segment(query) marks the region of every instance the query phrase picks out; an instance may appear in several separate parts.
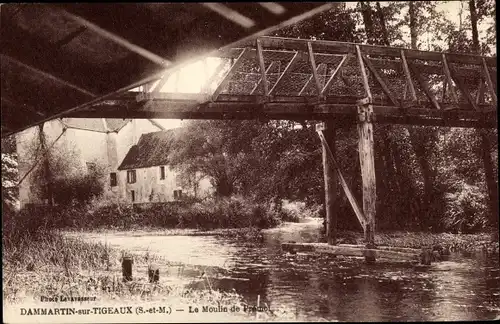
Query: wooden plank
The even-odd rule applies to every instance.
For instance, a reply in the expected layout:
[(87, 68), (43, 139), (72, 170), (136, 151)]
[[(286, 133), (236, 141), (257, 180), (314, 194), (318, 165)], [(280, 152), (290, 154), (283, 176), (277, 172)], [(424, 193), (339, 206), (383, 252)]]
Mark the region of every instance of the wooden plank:
[[(383, 46), (360, 44), (344, 42), (319, 40), (314, 40), (314, 45), (316, 52), (336, 54), (357, 54), (356, 46), (359, 46), (364, 54), (369, 55), (375, 55), (393, 57), (400, 57), (401, 50), (405, 50), (407, 59), (415, 59), (433, 61), (441, 61), (442, 57), (442, 52), (424, 51)], [(298, 50), (303, 49), (305, 40), (288, 38), (266, 36), (261, 38), (263, 46), (267, 48), (291, 50)], [(483, 57), (478, 55), (452, 53), (448, 54), (448, 62), (453, 63), (458, 63), (476, 65), (481, 65)], [(484, 57), (488, 66), (496, 67), (496, 58), (490, 57)]]
[(325, 94), (330, 88), (333, 84), (333, 82), (344, 64), (348, 64), (347, 63), (350, 58), (350, 56), (348, 55), (344, 55), (341, 61), (337, 67), (335, 69), (330, 77), (321, 91), (320, 95), (322, 96), (326, 95)]
[(241, 65), (243, 63), (243, 59), (247, 57), (246, 56), (247, 48), (244, 48), (238, 57), (219, 84), (212, 95), (212, 100), (216, 102), (217, 98), (223, 89), (227, 84), (229, 80), (231, 77)]
[(333, 154), (329, 147), (323, 132), (320, 130), (317, 131), (321, 141), (324, 148), (328, 154), (330, 160), (337, 171), (339, 180), (344, 191), (357, 217), (359, 222), (363, 229), (365, 229), (367, 221), (356, 199), (348, 185), (341, 171), (339, 164), (337, 163)]
[(428, 85), (414, 65), (410, 62), (408, 62), (408, 65), (413, 73), (417, 80), (417, 81), (429, 100), (433, 105), (436, 109), (440, 110), (441, 108), (435, 97), (431, 93)]
[(406, 87), (409, 89), (410, 95), (411, 100), (416, 101), (417, 99), (416, 93), (408, 66), (404, 50), (401, 50), (401, 58), (404, 72), (406, 80)]
[(356, 51), (361, 74), (366, 97), (371, 101), (372, 100), (372, 96), (371, 91), (369, 85), (368, 78), (365, 67), (363, 61), (361, 52), (360, 48), (357, 44), (356, 47)]
[(173, 63), (168, 60), (164, 58), (141, 47), (134, 44), (122, 37), (110, 32), (91, 22), (81, 17), (63, 10), (58, 10), (62, 13), (67, 17), (75, 21), (89, 30), (91, 30), (100, 36), (109, 40), (125, 48), (130, 51), (139, 55), (161, 66), (165, 67), (169, 67)]
[[(329, 154), (325, 145), (322, 145), (322, 158), (325, 194), (326, 235), (328, 244), (336, 244), (337, 230), (337, 214), (338, 210), (337, 183), (338, 185), (337, 175), (333, 161), (330, 162)], [(336, 152), (336, 134), (335, 123), (332, 121), (325, 121), (324, 124), (323, 131), (325, 133), (325, 140), (333, 155), (335, 156)]]
[(484, 56), (482, 59), (483, 71), (488, 89), (493, 100), (495, 105), (497, 105), (497, 97), (496, 88), (493, 82), (487, 65)]
[(446, 77), (443, 81), (442, 96), (442, 101), (444, 101), (446, 97), (447, 87), (447, 82)]
[(372, 255), (378, 258), (405, 261), (420, 261), (420, 252), (404, 252), (386, 249), (371, 249), (362, 247), (345, 245), (341, 244), (337, 245), (330, 245), (323, 243), (282, 243), (282, 247), (283, 251), (292, 252), (305, 252), (322, 253), (334, 255), (341, 255), (359, 257), (365, 257), (368, 255)]
[(0, 54), (1, 59), (8, 61), (24, 68), (28, 70), (45, 78), (75, 90), (90, 97), (96, 97), (96, 95), (88, 90), (81, 87), (51, 74), (36, 68), (18, 60), (4, 54)]
[(371, 104), (358, 106), (358, 115), (362, 117), (360, 123), (358, 123), (359, 149), (358, 147), (362, 178), (363, 206), (363, 210), (366, 220), (365, 233), (365, 242), (369, 247), (374, 245), (376, 205), (376, 184), (375, 173), (374, 154), (373, 131), (373, 126), (371, 120), (373, 112), (373, 107)]
[[(261, 77), (254, 87), (250, 93), (250, 95), (254, 94), (254, 93), (258, 87), (259, 87), (263, 80), (263, 78)], [(268, 73), (274, 64), (275, 63), (274, 61), (267, 67), (266, 72), (267, 73)]]
[(255, 21), (243, 15), (237, 11), (230, 8), (226, 6), (221, 3), (214, 3), (208, 2), (206, 3), (200, 3), (203, 5), (213, 11), (217, 13), (226, 19), (231, 21), (239, 25), (244, 28), (248, 29), (253, 27), (256, 25)]
[(315, 63), (314, 53), (312, 47), (311, 42), (307, 42), (309, 60), (312, 70), (312, 74), (314, 78), (315, 83), (318, 96), (320, 96), (322, 88), (321, 85), (319, 77), (317, 72), (316, 61)]
[(474, 110), (478, 111), (481, 109), (480, 108), (472, 97), (470, 93), (470, 91), (466, 85), (462, 80), (460, 77), (456, 76), (453, 69), (450, 69), (450, 72), (451, 76), (462, 93), (465, 97), (468, 103), (472, 106)]
[(257, 39), (256, 43), (257, 47), (258, 59), (261, 76), (263, 86), (263, 90), (264, 96), (268, 97), (269, 95), (269, 91), (266, 73), (265, 64), (262, 51), (262, 46), (259, 39)]
[(368, 58), (364, 55), (362, 55), (362, 57), (368, 68), (371, 72), (379, 84), (382, 88), (382, 89), (387, 96), (395, 106), (399, 106), (399, 102), (395, 96), (394, 96), (390, 90), (382, 77), (378, 72), (373, 66)]
[(289, 70), (291, 70), (296, 63), (299, 62), (300, 58), (299, 52), (297, 50), (294, 55), (281, 74), (276, 82), (271, 89), (269, 93), (272, 94), (274, 91), (281, 83), (284, 78), (284, 77)]
[(456, 103), (460, 102), (459, 101), (457, 95), (453, 86), (452, 80), (449, 68), (447, 61), (446, 54), (443, 53), (442, 56), (443, 67), (443, 71), (447, 81), (447, 84), (449, 84), (449, 93), (451, 94), (452, 100)]

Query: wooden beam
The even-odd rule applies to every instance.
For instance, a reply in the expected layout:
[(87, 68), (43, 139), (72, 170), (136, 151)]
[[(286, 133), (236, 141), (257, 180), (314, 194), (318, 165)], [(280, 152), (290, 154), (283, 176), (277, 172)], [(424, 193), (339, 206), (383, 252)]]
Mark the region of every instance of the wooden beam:
[(9, 98), (4, 94), (2, 94), (1, 97), (1, 101), (3, 101), (12, 106), (21, 107), (25, 108), (27, 110), (32, 113), (42, 117), (45, 117), (45, 114), (44, 114), (35, 108), (27, 104), (15, 102), (15, 101)]
[(368, 58), (364, 55), (362, 55), (362, 57), (367, 66), (381, 87), (384, 92), (390, 100), (395, 106), (399, 106), (399, 102), (395, 96), (394, 96), (390, 90), (382, 77), (378, 72), (373, 66)]
[(298, 252), (312, 252), (329, 254), (334, 255), (341, 255), (357, 257), (363, 257), (372, 256), (376, 258), (384, 258), (401, 261), (410, 261), (419, 262), (421, 252), (417, 250), (413, 251), (400, 251), (388, 248), (382, 249), (377, 247), (376, 249), (368, 249), (365, 247), (353, 245), (341, 244), (335, 246), (322, 243), (282, 243), (282, 251), (295, 253)]
[(348, 55), (344, 55), (341, 61), (334, 71), (333, 70), (332, 74), (321, 91), (319, 95), (324, 96), (333, 84), (333, 82), (344, 64), (348, 64), (347, 63), (350, 58), (350, 56)]
[[(370, 59), (374, 67), (378, 69), (392, 69), (399, 73), (403, 73), (402, 60), (383, 58), (375, 58), (371, 57)], [(413, 62), (413, 64), (417, 67), (421, 74), (428, 74), (435, 75), (440, 74), (441, 66), (436, 64), (425, 64)], [(476, 76), (483, 73), (482, 66), (467, 67), (461, 66), (455, 67), (458, 74), (462, 76)], [(283, 51), (264, 48), (263, 53), (271, 56), (277, 59), (283, 60), (288, 59), (288, 57), (292, 51)], [(239, 52), (243, 48), (236, 48), (231, 51), (219, 52), (217, 55), (222, 58), (236, 58)], [(334, 54), (316, 53), (317, 58), (321, 58), (321, 56), (333, 56), (354, 55), (350, 53), (344, 54)], [(308, 61), (309, 59), (306, 53), (299, 52), (299, 61)], [(256, 50), (252, 49), (249, 53), (249, 58), (256, 57)], [(316, 64), (321, 60), (316, 59)], [(405, 59), (407, 60), (406, 54)]]
[(453, 87), (452, 80), (449, 68), (447, 61), (446, 54), (443, 53), (442, 56), (443, 67), (443, 71), (447, 81), (447, 84), (449, 84), (449, 91), (451, 95), (452, 99), (455, 103), (458, 103), (458, 98), (454, 88)]
[(484, 82), (481, 77), (480, 80), (478, 90), (476, 97), (476, 104), (480, 104), (484, 103), (484, 86)]
[[(263, 79), (262, 76), (253, 88), (250, 93), (250, 95), (253, 95), (256, 90), (257, 88), (258, 90), (258, 88), (262, 82)], [(274, 61), (270, 63), (266, 69), (266, 74), (270, 71), (273, 66), (275, 62)]]
[(370, 102), (372, 101), (372, 96), (371, 91), (369, 85), (368, 78), (364, 64), (360, 48), (357, 44), (356, 46), (356, 51), (360, 70), (366, 97), (367, 97)]
[(269, 87), (266, 74), (265, 62), (264, 61), (262, 46), (259, 39), (257, 39), (256, 42), (258, 57), (259, 66), (261, 74), (262, 83), (263, 87), (263, 92), (264, 96), (268, 97), (269, 95)]
[(353, 193), (349, 187), (342, 173), (339, 165), (336, 161), (334, 156), (322, 131), (323, 130), (317, 130), (318, 134), (322, 143), (323, 147), (327, 153), (330, 160), (337, 171), (339, 180), (344, 191), (354, 211), (355, 215), (356, 215), (361, 226), (365, 231), (367, 220), (356, 199)]
[(278, 86), (282, 81), (286, 73), (293, 68), (294, 65), (299, 61), (300, 57), (298, 50), (294, 55), (281, 74), (276, 82), (271, 89), (269, 93), (271, 95), (273, 92)]
[[(301, 96), (306, 89), (308, 88), (310, 83), (314, 77), (314, 76), (315, 75), (311, 74), (306, 82), (299, 92), (298, 95), (299, 96)], [(327, 66), (324, 64), (319, 64), (316, 69), (316, 71), (320, 71), (318, 70), (322, 68)]]
[(259, 6), (260, 5), (272, 13), (276, 15), (280, 15), (285, 13), (287, 9), (280, 4), (276, 2), (259, 2)]
[(466, 85), (461, 79), (460, 77), (456, 76), (453, 69), (450, 69), (450, 72), (451, 76), (462, 93), (462, 94), (466, 99), (468, 103), (472, 106), (474, 110), (479, 111), (480, 111), (480, 108), (472, 97), (470, 93), (470, 91)]
[(408, 62), (408, 65), (413, 73), (417, 80), (417, 81), (429, 100), (433, 105), (436, 109), (440, 110), (441, 108), (439, 104), (436, 99), (430, 91), (429, 87), (427, 83), (423, 78), (416, 67), (410, 62)]
[(336, 244), (337, 230), (337, 217), (338, 207), (337, 186), (337, 175), (334, 163), (334, 160), (329, 157), (328, 147), (334, 158), (336, 153), (336, 132), (335, 123), (332, 121), (325, 121), (323, 124), (322, 132), (327, 133), (324, 136), (324, 142), (321, 138), (322, 146), (322, 158), (325, 193), (325, 206), (326, 228), (327, 243), (334, 245)]
[(442, 100), (440, 100), (444, 102), (444, 101), (446, 97), (447, 87), (447, 80), (445, 77), (443, 81), (442, 96)]
[[(109, 105), (101, 104), (95, 105), (92, 109), (66, 115), (66, 117), (93, 118), (122, 118), (126, 115), (130, 118), (166, 118), (189, 119), (220, 119), (229, 118), (242, 120), (259, 118), (301, 120), (333, 120), (352, 125), (358, 121), (357, 108), (352, 104), (313, 104), (293, 102), (267, 103), (264, 108), (260, 103), (250, 102), (217, 102), (202, 104), (197, 100), (186, 102), (167, 101), (153, 100), (147, 110), (143, 110), (140, 104), (137, 109), (132, 106), (113, 104)], [(471, 110), (461, 110), (447, 111), (443, 110), (410, 108), (403, 113), (399, 107), (373, 106), (374, 114), (377, 123), (384, 124), (390, 123), (429, 126), (485, 128), (497, 128), (497, 120), (496, 107), (483, 105), (483, 109), (487, 107), (490, 112), (478, 112)]]
[(406, 87), (409, 89), (411, 100), (416, 101), (417, 99), (416, 93), (408, 66), (404, 50), (401, 50), (401, 58), (404, 72), (406, 80)]
[[(355, 46), (359, 46), (363, 53), (367, 55), (375, 55), (391, 57), (400, 57), (401, 50), (405, 50), (407, 59), (414, 59), (432, 61), (442, 61), (442, 52), (424, 51), (383, 46), (351, 43), (334, 41), (315, 40), (313, 41), (316, 52), (320, 52), (334, 54), (356, 54), (357, 50)], [(293, 50), (299, 50), (304, 48), (304, 44), (307, 40), (266, 36), (268, 37), (261, 37), (263, 44), (267, 48)], [(448, 53), (448, 62), (475, 65), (481, 65), (483, 57), (478, 55), (452, 53)], [(496, 58), (492, 57), (484, 57), (488, 66), (496, 67)]]
[(3, 54), (0, 54), (1, 58), (23, 67), (47, 79), (49, 79), (67, 87), (71, 88), (78, 91), (91, 97), (95, 97), (96, 95), (86, 89), (80, 87), (76, 85), (62, 79), (51, 74), (31, 66), (25, 63), (13, 58)]
[(55, 48), (60, 48), (65, 45), (69, 43), (74, 39), (82, 34), (82, 33), (86, 31), (88, 29), (84, 26), (70, 33), (66, 36), (61, 39), (62, 40), (57, 41), (54, 45)]
[(317, 92), (318, 96), (322, 95), (320, 94), (322, 89), (319, 77), (317, 71), (316, 63), (315, 61), (314, 54), (310, 40), (307, 44), (308, 50), (309, 60), (312, 70), (312, 74), (314, 78)]
[(255, 26), (255, 21), (243, 15), (237, 11), (230, 8), (220, 3), (200, 3), (204, 6), (217, 13), (226, 19), (235, 23), (242, 27), (247, 29), (251, 28)]
[(493, 100), (495, 105), (497, 105), (497, 95), (496, 91), (495, 86), (493, 83), (489, 70), (484, 57), (482, 59), (483, 71), (488, 89)]
[(216, 102), (217, 98), (223, 89), (227, 84), (229, 80), (231, 77), (241, 65), (243, 63), (243, 59), (246, 58), (246, 54), (248, 50), (247, 48), (243, 49), (238, 57), (219, 84), (212, 95), (212, 100)]
[(64, 14), (67, 17), (71, 19), (90, 30), (94, 31), (98, 35), (111, 41), (125, 48), (130, 51), (135, 53), (161, 66), (166, 67), (170, 66), (172, 63), (168, 60), (163, 58), (158, 55), (132, 43), (124, 38), (117, 35), (106, 30), (82, 17), (61, 9), (60, 12)]
[(373, 106), (370, 104), (358, 106), (358, 114), (360, 121), (358, 124), (359, 146), (358, 150), (360, 162), (362, 179), (363, 205), (363, 210), (366, 220), (366, 225), (364, 229), (366, 247), (374, 246), (376, 207), (376, 183), (374, 157), (373, 128), (372, 121), (373, 117)]

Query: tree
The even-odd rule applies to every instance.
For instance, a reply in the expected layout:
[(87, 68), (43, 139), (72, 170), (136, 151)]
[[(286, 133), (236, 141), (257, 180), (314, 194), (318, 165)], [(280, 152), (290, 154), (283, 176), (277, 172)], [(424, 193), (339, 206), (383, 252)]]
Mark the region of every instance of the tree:
[(2, 169), (2, 210), (7, 211), (13, 211), (16, 207), (18, 203), (18, 189), (17, 184), (18, 180), (18, 159), (16, 151), (16, 139), (14, 135), (12, 135), (2, 139), (1, 151)]

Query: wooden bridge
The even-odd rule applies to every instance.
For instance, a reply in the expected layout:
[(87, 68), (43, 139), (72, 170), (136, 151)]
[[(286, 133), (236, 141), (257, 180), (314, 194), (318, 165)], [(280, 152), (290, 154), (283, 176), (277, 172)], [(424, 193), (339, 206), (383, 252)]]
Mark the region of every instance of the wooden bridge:
[[(53, 118), (66, 117), (99, 118), (252, 119), (322, 120), (317, 129), (322, 143), (325, 180), (328, 242), (335, 245), (334, 190), (337, 181), (341, 185), (365, 233), (367, 249), (374, 250), (376, 188), (373, 145), (373, 123), (490, 128), (497, 128), (497, 76), (496, 58), (464, 54), (432, 52), (331, 41), (306, 40), (256, 36), (263, 34), (239, 28), (241, 39), (205, 56), (204, 62), (217, 61), (218, 65), (198, 93), (166, 92), (161, 90), (172, 76), (184, 67), (174, 64), (163, 73), (158, 74), (158, 65), (165, 69), (170, 63), (143, 47), (161, 43), (154, 41), (139, 46), (121, 37), (126, 34), (140, 44), (141, 35), (114, 25), (112, 32), (95, 24), (108, 21), (83, 5), (62, 5), (49, 12), (45, 5), (22, 9), (2, 10), (2, 137)], [(335, 160), (335, 129), (354, 124), (358, 127), (363, 196), (362, 205), (358, 204)], [(135, 57), (118, 59), (120, 52), (109, 44), (96, 41), (106, 52), (102, 57), (87, 52), (89, 60), (94, 56), (104, 62), (106, 54), (118, 60), (100, 71), (88, 64), (78, 68), (50, 47), (62, 48), (88, 31), (157, 65), (155, 69)], [(81, 26), (72, 26), (73, 31), (56, 41), (44, 43), (23, 31), (23, 25), (37, 20), (62, 24), (68, 20)], [(211, 10), (233, 21), (234, 13), (209, 6)], [(303, 10), (312, 14), (332, 7), (317, 5)], [(187, 36), (196, 44), (204, 43), (193, 29)], [(144, 76), (145, 71), (156, 71), (154, 75), (135, 82), (130, 82)], [(27, 80), (35, 94), (24, 90), (22, 81)], [(300, 13), (290, 9), (289, 24)], [(485, 176), (492, 179), (492, 167), (490, 161)], [(489, 183), (490, 200), (498, 195)], [(67, 20), (52, 19), (55, 12)], [(237, 15), (240, 26), (248, 21)], [(67, 51), (77, 53), (79, 46), (74, 46)], [(47, 80), (51, 81), (49, 91), (44, 92)], [(142, 91), (127, 91), (141, 85)], [(16, 19), (23, 10), (22, 21)], [(177, 58), (172, 51), (163, 52)], [(142, 28), (150, 39), (153, 35)], [(8, 32), (5, 25), (12, 27)]]
[[(374, 248), (376, 188), (373, 143), (373, 123), (490, 128), (497, 128), (496, 59), (474, 55), (430, 52), (329, 41), (319, 41), (266, 37), (260, 37), (239, 47), (220, 51), (211, 57), (220, 62), (198, 93), (166, 92), (160, 91), (173, 75), (168, 73), (158, 82), (143, 87), (141, 92), (131, 92), (104, 101), (69, 115), (75, 117), (213, 119), (278, 119), (323, 121), (317, 128), (323, 149), (326, 196), (328, 245), (314, 244), (285, 244), (286, 249), (293, 251), (318, 251), (359, 256), (372, 260), (377, 257), (402, 258), (431, 260), (414, 250), (402, 251), (388, 247)], [(363, 187), (362, 205), (358, 203), (335, 159), (333, 130), (354, 124), (358, 125), (360, 162)], [(337, 181), (341, 185), (365, 233), (366, 247), (336, 245), (333, 197)]]
[(211, 57), (220, 59), (219, 65), (208, 79), (200, 93), (160, 92), (168, 77), (168, 72), (154, 88), (150, 87), (143, 93), (126, 93), (68, 115), (73, 117), (219, 119), (254, 119), (328, 120), (340, 126), (359, 122), (358, 106), (371, 106), (368, 117), (379, 123), (469, 127), (496, 127), (497, 106), (496, 85), (496, 59), (472, 55), (430, 52), (329, 41), (312, 41), (271, 37), (261, 37), (234, 48), (219, 52)]

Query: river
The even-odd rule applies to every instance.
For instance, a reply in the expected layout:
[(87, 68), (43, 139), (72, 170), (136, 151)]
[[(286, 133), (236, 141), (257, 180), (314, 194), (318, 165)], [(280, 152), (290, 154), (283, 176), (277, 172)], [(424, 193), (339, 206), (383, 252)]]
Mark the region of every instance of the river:
[[(257, 299), (271, 310), (284, 310), (294, 313), (297, 318), (307, 321), (421, 321), (458, 320), (486, 320), (496, 318), (500, 313), (500, 270), (498, 256), (493, 257), (480, 254), (468, 257), (453, 253), (447, 261), (433, 263), (429, 268), (401, 262), (386, 262), (379, 260), (374, 264), (365, 264), (362, 259), (338, 257), (334, 258), (323, 255), (297, 253), (293, 254), (283, 253), (280, 248), (280, 244), (287, 241), (306, 242), (318, 242), (320, 235), (321, 222), (315, 218), (303, 223), (286, 223), (280, 227), (262, 231), (262, 241), (252, 242), (238, 238), (212, 235), (204, 236), (171, 236), (147, 234), (141, 235), (123, 233), (109, 234), (89, 233), (82, 235), (89, 240), (106, 242), (116, 248), (142, 253), (147, 251), (178, 264), (168, 269), (162, 269), (162, 278), (176, 276), (187, 281), (189, 288), (209, 288), (238, 292), (251, 304), (255, 305)], [(205, 272), (205, 279), (198, 279)]]

